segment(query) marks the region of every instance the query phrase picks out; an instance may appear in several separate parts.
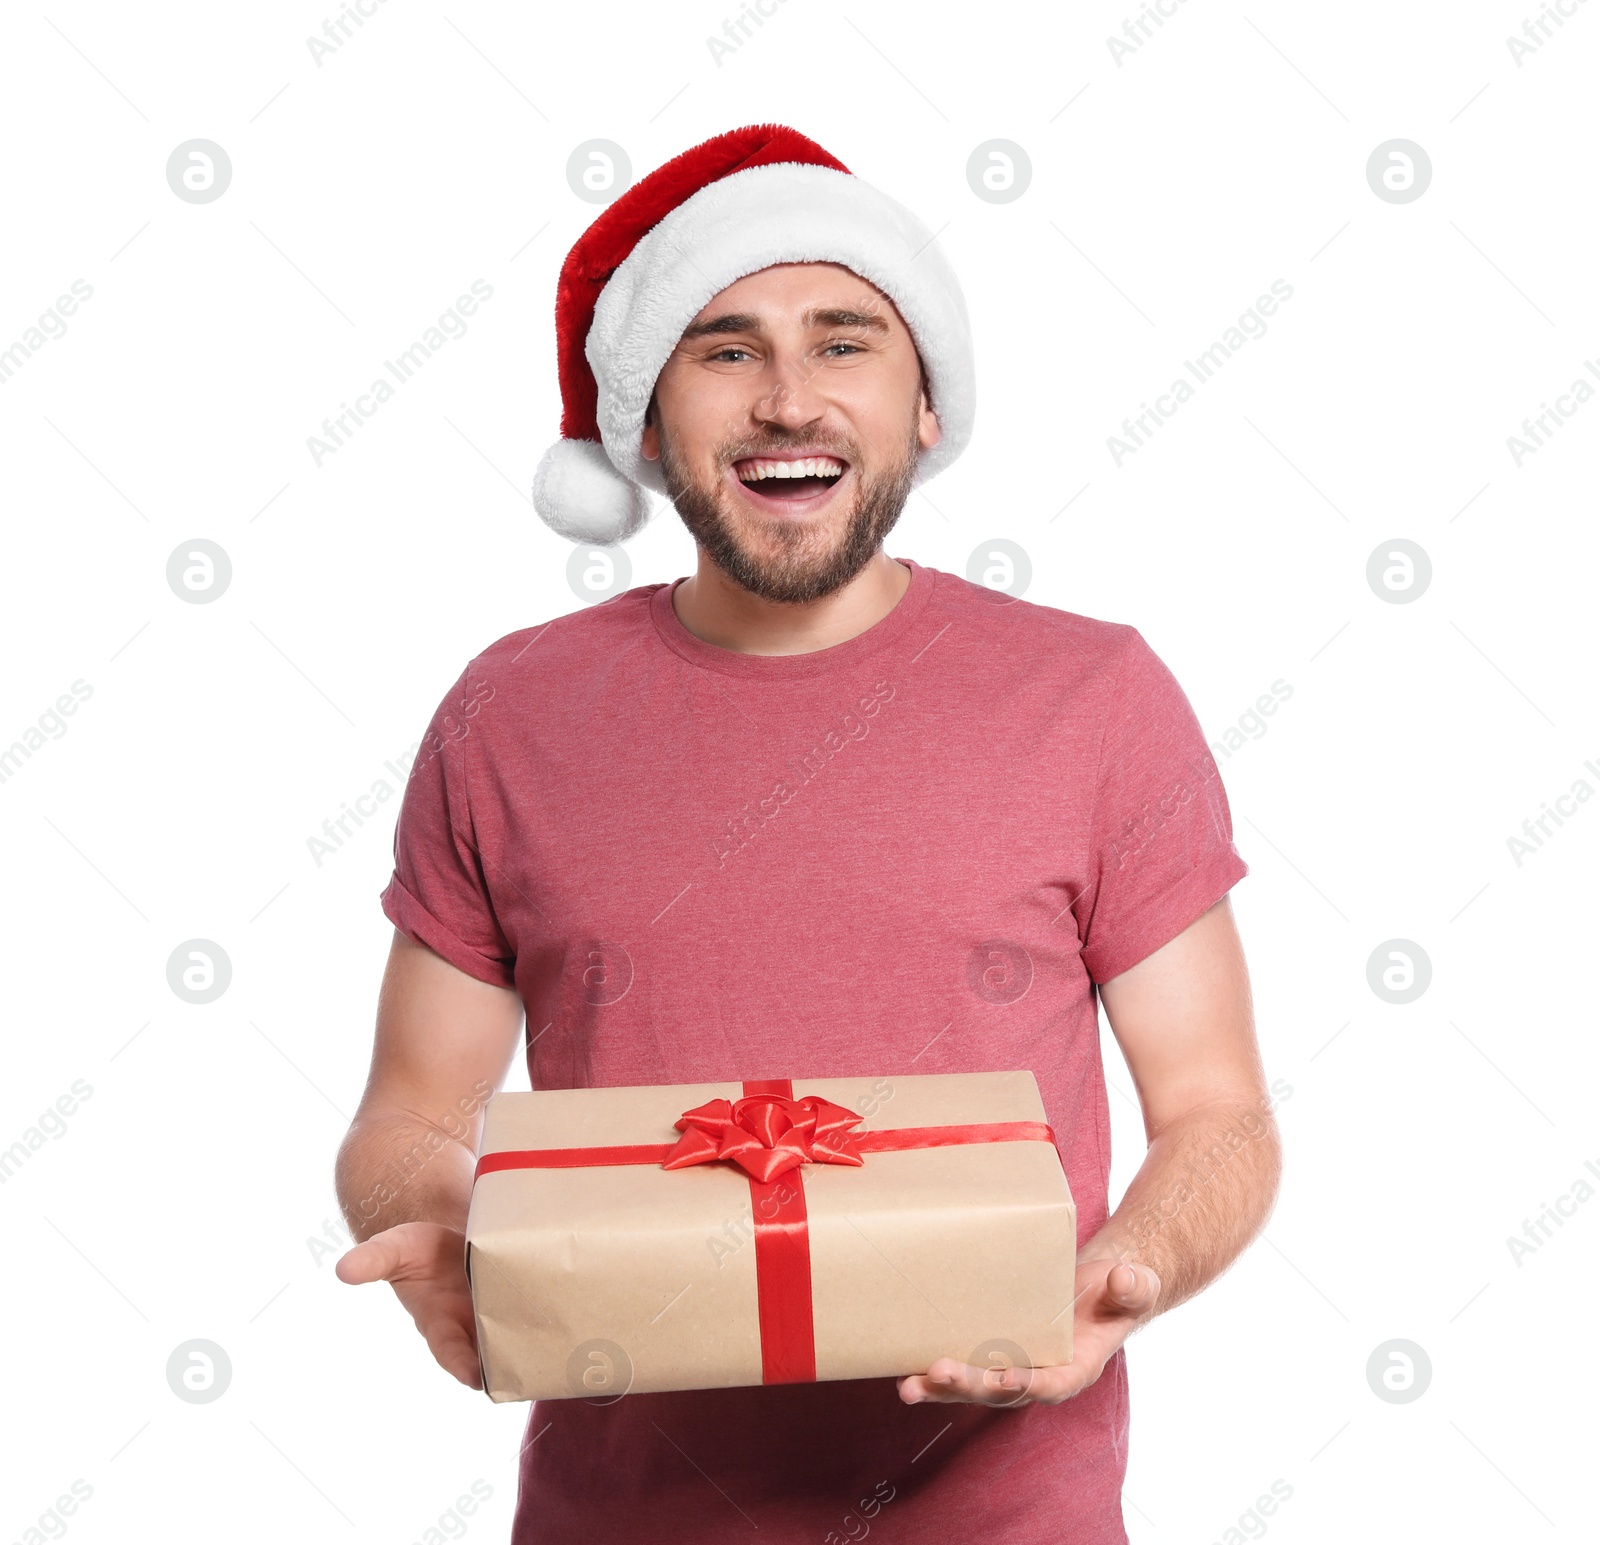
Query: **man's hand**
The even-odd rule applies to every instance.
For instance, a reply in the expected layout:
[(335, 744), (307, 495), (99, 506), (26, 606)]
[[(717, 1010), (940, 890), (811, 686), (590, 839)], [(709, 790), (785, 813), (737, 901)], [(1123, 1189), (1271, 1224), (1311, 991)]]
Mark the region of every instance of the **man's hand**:
[(909, 1376), (898, 1381), (903, 1402), (964, 1402), (1011, 1408), (1034, 1403), (1057, 1404), (1077, 1394), (1097, 1380), (1109, 1360), (1137, 1325), (1154, 1313), (1161, 1283), (1152, 1268), (1097, 1258), (1077, 1265), (1073, 1333), (1073, 1361), (1066, 1365), (1037, 1368), (981, 1369), (949, 1357), (937, 1359), (926, 1374)]
[(342, 1256), (336, 1264), (335, 1273), (342, 1282), (357, 1284), (388, 1280), (440, 1366), (470, 1388), (482, 1389), (469, 1284), (464, 1265), (465, 1237), (460, 1231), (432, 1223), (406, 1222), (377, 1233)]

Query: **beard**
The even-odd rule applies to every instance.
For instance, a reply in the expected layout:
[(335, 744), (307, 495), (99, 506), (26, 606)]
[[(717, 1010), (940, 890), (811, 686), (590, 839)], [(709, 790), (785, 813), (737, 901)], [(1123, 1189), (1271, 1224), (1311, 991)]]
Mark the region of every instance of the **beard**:
[[(806, 603), (834, 593), (856, 577), (875, 556), (902, 513), (915, 477), (920, 446), (915, 415), (897, 457), (877, 475), (864, 477), (858, 448), (843, 444), (835, 451), (856, 474), (856, 495), (841, 524), (836, 512), (824, 524), (765, 519), (758, 511), (728, 508), (734, 498), (719, 474), (733, 462), (752, 455), (781, 457), (789, 447), (817, 444), (814, 435), (784, 436), (782, 431), (770, 429), (761, 444), (730, 447), (717, 457), (718, 477), (710, 487), (699, 483), (679, 460), (666, 432), (658, 426), (662, 477), (670, 498), (696, 543), (731, 581), (768, 602)], [(758, 550), (740, 540), (739, 531), (755, 528), (765, 539)]]

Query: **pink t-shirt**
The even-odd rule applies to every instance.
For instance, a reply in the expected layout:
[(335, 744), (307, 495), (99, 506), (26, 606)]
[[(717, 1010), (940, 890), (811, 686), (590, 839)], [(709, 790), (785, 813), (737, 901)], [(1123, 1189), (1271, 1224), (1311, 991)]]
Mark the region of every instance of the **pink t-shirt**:
[[(1136, 630), (1009, 597), (903, 558), (913, 578), (895, 609), (864, 633), (823, 651), (771, 657), (720, 649), (688, 632), (660, 582), (498, 640), (470, 663), (438, 708), (404, 794), (384, 910), (397, 927), (475, 978), (516, 988), (526, 1006), (530, 1081), (537, 1088), (1032, 1069), (1078, 1205), (1080, 1245), (1105, 1222), (1110, 1153), (1095, 990), (1181, 932), (1244, 875), (1219, 774), (1183, 691)], [(1056, 1407), (903, 1406), (890, 1379), (536, 1402), (523, 1451), (513, 1545), (707, 1545), (749, 1539), (823, 1545), (872, 1532), (884, 1542), (968, 1538), (1001, 1545), (1120, 1545), (1129, 1404), (1122, 1353), (1087, 1392)]]

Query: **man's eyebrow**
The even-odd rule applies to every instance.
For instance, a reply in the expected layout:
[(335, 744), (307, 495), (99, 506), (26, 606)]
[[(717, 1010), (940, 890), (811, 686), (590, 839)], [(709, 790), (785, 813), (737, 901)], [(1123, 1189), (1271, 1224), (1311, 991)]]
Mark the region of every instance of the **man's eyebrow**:
[[(810, 308), (801, 319), (806, 327), (858, 328), (885, 333), (890, 329), (882, 314), (846, 308)], [(761, 318), (751, 313), (725, 313), (702, 322), (690, 324), (683, 332), (680, 341), (686, 343), (703, 336), (745, 332), (760, 332), (762, 328)]]
[(885, 318), (876, 311), (868, 312), (845, 308), (814, 308), (805, 314), (803, 321), (807, 327), (855, 327), (885, 333), (889, 332), (889, 326)]
[(702, 322), (692, 323), (683, 330), (680, 342), (688, 342), (701, 336), (759, 330), (760, 324), (756, 316), (745, 313), (725, 313)]

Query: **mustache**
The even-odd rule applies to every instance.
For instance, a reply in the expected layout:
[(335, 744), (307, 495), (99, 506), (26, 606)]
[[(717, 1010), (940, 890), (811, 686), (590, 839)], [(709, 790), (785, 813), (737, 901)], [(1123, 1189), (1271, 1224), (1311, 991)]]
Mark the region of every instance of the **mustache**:
[(751, 458), (777, 457), (803, 446), (811, 454), (832, 455), (852, 466), (857, 465), (859, 461), (853, 447), (818, 443), (814, 436), (798, 434), (784, 443), (740, 446), (721, 457), (721, 465), (728, 466), (739, 460)]

